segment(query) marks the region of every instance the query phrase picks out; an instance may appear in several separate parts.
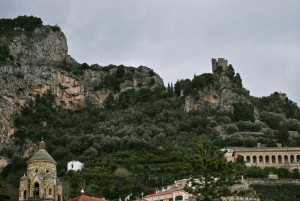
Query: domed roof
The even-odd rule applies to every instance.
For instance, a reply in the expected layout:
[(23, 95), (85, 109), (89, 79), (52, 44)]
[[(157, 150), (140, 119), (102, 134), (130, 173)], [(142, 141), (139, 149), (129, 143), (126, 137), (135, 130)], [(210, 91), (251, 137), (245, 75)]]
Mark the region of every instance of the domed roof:
[(51, 162), (55, 164), (56, 164), (56, 162), (51, 156), (45, 149), (45, 142), (42, 140), (40, 143), (39, 150), (26, 162), (29, 163), (35, 161), (44, 161)]
[(29, 159), (27, 163), (35, 161), (44, 161), (51, 162), (56, 164), (56, 162), (46, 150), (41, 149), (39, 150)]
[(21, 180), (29, 180), (29, 177), (24, 174), (20, 179)]

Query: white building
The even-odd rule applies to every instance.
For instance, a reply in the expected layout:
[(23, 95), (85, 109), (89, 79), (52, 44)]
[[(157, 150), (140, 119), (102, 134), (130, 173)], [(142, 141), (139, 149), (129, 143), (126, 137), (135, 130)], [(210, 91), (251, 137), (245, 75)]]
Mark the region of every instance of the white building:
[(79, 161), (71, 161), (69, 162), (68, 163), (67, 168), (68, 172), (70, 170), (76, 171), (78, 170), (82, 170), (82, 169), (84, 166), (84, 164)]

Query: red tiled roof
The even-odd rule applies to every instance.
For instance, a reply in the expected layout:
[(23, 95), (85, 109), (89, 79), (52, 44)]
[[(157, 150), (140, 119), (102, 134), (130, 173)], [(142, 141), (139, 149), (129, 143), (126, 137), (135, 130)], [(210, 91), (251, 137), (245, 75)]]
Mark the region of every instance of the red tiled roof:
[(69, 201), (108, 201), (102, 198), (98, 198), (84, 195), (81, 195), (81, 196), (68, 200)]

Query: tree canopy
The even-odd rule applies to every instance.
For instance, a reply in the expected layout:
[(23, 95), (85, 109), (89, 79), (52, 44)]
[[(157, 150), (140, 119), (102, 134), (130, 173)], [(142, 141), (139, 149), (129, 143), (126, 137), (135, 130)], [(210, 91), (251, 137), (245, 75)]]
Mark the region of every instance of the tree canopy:
[(228, 187), (233, 184), (234, 179), (233, 172), (233, 165), (225, 161), (224, 157), (224, 153), (219, 148), (215, 146), (209, 141), (205, 141), (196, 147), (195, 152), (190, 159), (191, 165), (191, 174), (192, 178), (190, 183), (186, 186), (186, 190), (196, 196), (198, 201), (210, 201), (216, 199), (218, 199), (222, 196), (226, 196), (230, 194)]

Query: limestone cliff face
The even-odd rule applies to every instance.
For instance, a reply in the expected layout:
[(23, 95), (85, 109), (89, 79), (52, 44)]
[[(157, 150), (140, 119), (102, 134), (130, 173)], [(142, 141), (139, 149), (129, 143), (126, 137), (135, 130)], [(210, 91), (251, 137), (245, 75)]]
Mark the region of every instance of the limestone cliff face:
[(14, 59), (14, 61), (24, 64), (44, 64), (50, 62), (57, 62), (62, 61), (66, 58), (68, 50), (66, 37), (62, 32), (58, 31), (54, 31), (48, 26), (43, 26), (42, 28), (37, 28), (32, 32), (30, 36), (28, 36), (25, 34), (21, 34), (20, 36), (16, 36), (9, 44), (9, 50), (10, 54)]
[[(84, 68), (68, 55), (67, 40), (63, 33), (48, 26), (42, 26), (34, 30), (31, 34), (19, 33), (12, 38), (7, 36), (1, 36), (0, 41), (5, 41), (9, 51), (9, 57), (6, 62), (0, 62), (0, 135), (2, 146), (14, 133), (13, 117), (15, 113), (20, 111), (30, 98), (34, 100), (37, 94), (41, 95), (48, 91), (54, 94), (56, 106), (61, 108), (75, 110), (86, 107), (103, 107), (106, 97), (112, 92), (116, 98), (120, 93), (129, 89), (145, 86), (163, 86), (163, 80), (148, 67), (131, 68), (122, 67), (124, 76), (131, 75), (122, 79), (119, 84), (119, 90), (113, 91), (104, 87), (95, 87), (100, 85), (106, 80), (116, 74), (118, 67), (113, 66), (104, 68), (96, 65), (92, 68), (88, 66)], [(79, 69), (80, 73), (72, 69)]]

